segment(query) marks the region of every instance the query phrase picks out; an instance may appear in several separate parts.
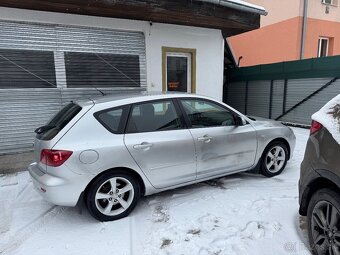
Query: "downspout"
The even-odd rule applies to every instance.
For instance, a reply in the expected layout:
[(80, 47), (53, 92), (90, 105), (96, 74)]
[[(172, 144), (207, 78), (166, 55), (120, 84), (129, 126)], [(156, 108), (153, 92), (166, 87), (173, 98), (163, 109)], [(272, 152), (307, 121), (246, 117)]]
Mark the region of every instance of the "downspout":
[(301, 60), (304, 59), (305, 44), (306, 36), (307, 23), (308, 9), (308, 0), (304, 0), (303, 18), (302, 32), (301, 39), (301, 43), (300, 58)]

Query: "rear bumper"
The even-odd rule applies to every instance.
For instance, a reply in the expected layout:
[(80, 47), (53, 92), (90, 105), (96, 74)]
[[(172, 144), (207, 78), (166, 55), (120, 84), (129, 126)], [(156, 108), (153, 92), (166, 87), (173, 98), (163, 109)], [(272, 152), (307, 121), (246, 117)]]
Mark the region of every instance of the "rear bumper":
[(72, 178), (64, 178), (51, 175), (42, 171), (40, 167), (37, 163), (32, 163), (28, 168), (31, 177), (33, 182), (34, 186), (39, 194), (46, 200), (56, 205), (67, 206), (76, 206), (76, 205), (81, 194), (84, 190), (88, 182), (88, 178), (85, 176), (73, 174)]

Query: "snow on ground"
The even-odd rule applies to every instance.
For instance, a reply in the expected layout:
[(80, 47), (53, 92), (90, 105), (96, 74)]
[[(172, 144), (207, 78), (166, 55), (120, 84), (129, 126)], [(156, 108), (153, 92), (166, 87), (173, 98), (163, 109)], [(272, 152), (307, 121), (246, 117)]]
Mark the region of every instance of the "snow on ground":
[(271, 179), (249, 174), (238, 174), (182, 188), (143, 198), (129, 217), (118, 221), (102, 223), (95, 220), (84, 210), (81, 215), (78, 209), (55, 206), (41, 199), (34, 189), (27, 172), (0, 177), (0, 254), (73, 254), (117, 254), (144, 254), (148, 255), (159, 254), (188, 254), (192, 255), (221, 254), (231, 255), (254, 254), (268, 255), (293, 254), (310, 254), (306, 247), (305, 218), (298, 216), (298, 187), (299, 169), (309, 132), (305, 129), (293, 128), (298, 140), (293, 159), (289, 161), (286, 170), (279, 176)]

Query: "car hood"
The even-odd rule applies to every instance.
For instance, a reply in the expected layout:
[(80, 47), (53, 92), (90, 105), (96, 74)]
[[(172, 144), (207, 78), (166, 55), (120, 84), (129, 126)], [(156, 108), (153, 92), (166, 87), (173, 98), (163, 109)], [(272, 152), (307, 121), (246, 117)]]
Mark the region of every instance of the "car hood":
[(286, 127), (281, 122), (273, 120), (260, 117), (256, 116), (247, 116), (252, 122), (254, 125), (255, 126), (262, 125), (260, 126), (273, 127)]

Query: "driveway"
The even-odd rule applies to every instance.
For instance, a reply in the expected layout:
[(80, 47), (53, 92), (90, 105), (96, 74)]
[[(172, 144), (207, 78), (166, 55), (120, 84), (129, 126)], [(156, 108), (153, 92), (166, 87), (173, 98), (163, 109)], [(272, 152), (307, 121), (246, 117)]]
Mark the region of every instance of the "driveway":
[(304, 218), (298, 215), (298, 189), (299, 167), (302, 160), (309, 131), (305, 129), (293, 128), (297, 138), (297, 144), (293, 159), (288, 162), (286, 170), (279, 176), (269, 179), (258, 175), (246, 174), (238, 174), (182, 188), (143, 198), (129, 217), (115, 222), (98, 223), (84, 210), (81, 215), (77, 208), (71, 208), (55, 206), (41, 199), (34, 189), (27, 172), (10, 175), (0, 176), (0, 254), (33, 254), (37, 255), (94, 254), (102, 255), (111, 254), (119, 255), (124, 254), (188, 254), (192, 255), (219, 254), (233, 255), (250, 254), (272, 255), (285, 254), (310, 254), (305, 245), (306, 239)]

